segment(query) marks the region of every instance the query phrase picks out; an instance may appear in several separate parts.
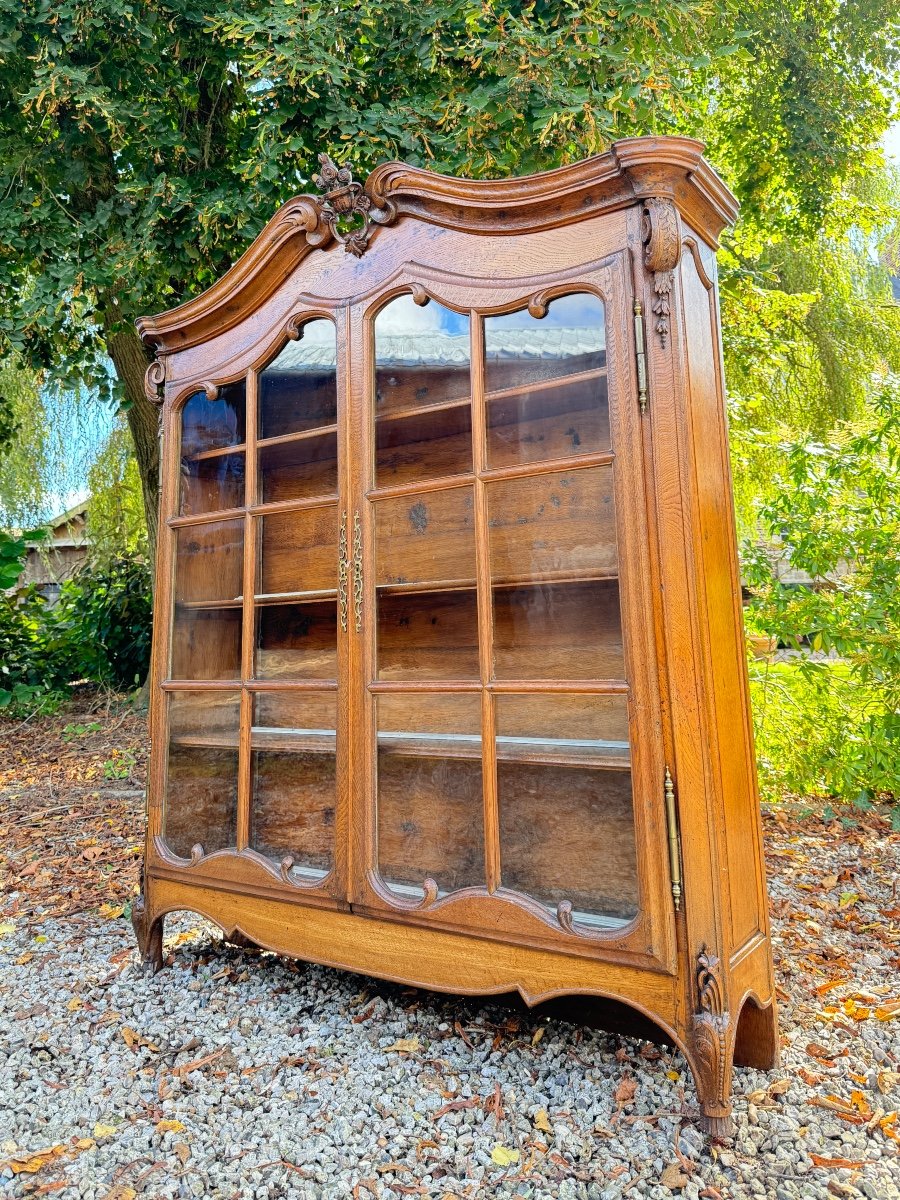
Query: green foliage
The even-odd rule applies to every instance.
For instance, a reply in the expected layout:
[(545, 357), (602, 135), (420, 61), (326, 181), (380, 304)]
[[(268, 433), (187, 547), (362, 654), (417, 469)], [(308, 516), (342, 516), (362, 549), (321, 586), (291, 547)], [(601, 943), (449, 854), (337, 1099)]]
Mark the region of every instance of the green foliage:
[(75, 681), (88, 680), (124, 689), (140, 686), (149, 666), (151, 623), (150, 571), (143, 559), (122, 557), (100, 567), (86, 569), (63, 585), (57, 603), (50, 607), (33, 585), (13, 596), (0, 597), (0, 708), (27, 706), (60, 693)]
[(101, 562), (124, 555), (146, 554), (147, 534), (140, 477), (128, 430), (121, 418), (88, 473), (88, 488), (90, 499), (87, 516), (87, 526), (93, 562)]
[[(773, 481), (769, 496), (758, 505), (758, 525), (763, 540), (748, 540), (743, 547), (744, 575), (753, 593), (748, 615), (753, 627), (799, 650), (802, 638), (808, 649), (786, 670), (755, 670), (761, 758), (772, 776), (793, 790), (816, 790), (850, 799), (879, 792), (900, 797), (900, 504), (900, 386), (891, 380), (873, 400), (865, 419), (840, 425), (827, 444), (808, 438), (781, 445), (768, 444)], [(787, 587), (780, 578), (788, 566), (810, 575), (812, 586)], [(795, 747), (787, 753), (787, 726), (794, 725)], [(790, 698), (791, 704), (778, 703), (781, 696)]]

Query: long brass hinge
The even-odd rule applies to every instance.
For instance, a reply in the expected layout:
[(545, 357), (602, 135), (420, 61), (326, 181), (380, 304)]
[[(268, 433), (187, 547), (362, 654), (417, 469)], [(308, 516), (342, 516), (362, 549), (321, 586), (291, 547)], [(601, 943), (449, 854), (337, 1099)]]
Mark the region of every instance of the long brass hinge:
[(647, 370), (645, 350), (643, 311), (640, 301), (635, 299), (633, 308), (634, 318), (634, 331), (638, 386), (638, 400), (641, 414), (646, 413), (648, 401)]
[(679, 911), (681, 906), (682, 886), (681, 867), (678, 828), (675, 803), (675, 792), (673, 780), (668, 765), (665, 767), (664, 792), (668, 838), (671, 886), (675, 910)]

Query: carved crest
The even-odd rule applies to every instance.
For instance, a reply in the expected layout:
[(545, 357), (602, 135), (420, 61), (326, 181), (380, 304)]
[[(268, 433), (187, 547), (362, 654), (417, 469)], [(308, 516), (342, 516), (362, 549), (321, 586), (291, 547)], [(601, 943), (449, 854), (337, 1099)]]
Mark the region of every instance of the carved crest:
[[(371, 200), (365, 193), (362, 185), (354, 181), (349, 168), (335, 164), (328, 154), (319, 154), (320, 172), (313, 176), (313, 182), (323, 194), (321, 202), (321, 216), (336, 240), (344, 246), (344, 250), (360, 258), (369, 244), (371, 220)], [(347, 223), (358, 222), (357, 228), (347, 228)], [(345, 228), (339, 228), (339, 223), (343, 223)]]
[(643, 223), (644, 259), (646, 269), (654, 274), (653, 284), (654, 296), (652, 308), (656, 317), (655, 330), (659, 336), (663, 347), (667, 347), (670, 330), (670, 300), (674, 279), (673, 273), (679, 257), (679, 233), (677, 212), (671, 200), (658, 197), (648, 197), (645, 201), (645, 207)]

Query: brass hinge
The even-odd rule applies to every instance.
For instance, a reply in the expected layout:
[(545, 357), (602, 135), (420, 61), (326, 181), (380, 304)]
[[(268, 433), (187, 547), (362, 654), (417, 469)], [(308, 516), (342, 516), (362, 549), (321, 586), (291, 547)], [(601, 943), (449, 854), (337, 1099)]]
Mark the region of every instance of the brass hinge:
[(634, 332), (637, 368), (638, 390), (638, 400), (641, 414), (646, 412), (648, 400), (647, 371), (645, 348), (643, 312), (640, 301), (635, 299), (633, 308), (634, 318)]
[(664, 792), (668, 838), (671, 886), (675, 910), (680, 911), (682, 892), (682, 881), (678, 829), (676, 813), (674, 783), (668, 765), (665, 770), (664, 785)]

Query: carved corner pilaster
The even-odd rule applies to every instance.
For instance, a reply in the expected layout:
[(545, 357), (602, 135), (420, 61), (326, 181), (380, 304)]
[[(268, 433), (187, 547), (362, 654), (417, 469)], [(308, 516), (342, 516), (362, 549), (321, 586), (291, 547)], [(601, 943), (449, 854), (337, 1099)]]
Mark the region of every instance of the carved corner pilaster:
[(728, 1136), (731, 1128), (731, 1106), (730, 1097), (731, 1065), (728, 1052), (730, 1019), (726, 1006), (719, 959), (702, 946), (697, 958), (696, 974), (698, 1007), (694, 1015), (692, 1029), (697, 1089), (700, 1098), (704, 1121), (709, 1133), (716, 1136)]
[(667, 347), (670, 333), (671, 294), (674, 283), (674, 270), (678, 262), (680, 248), (678, 215), (672, 200), (652, 196), (645, 199), (642, 229), (645, 268), (653, 274), (653, 293), (652, 310), (655, 316), (655, 331), (659, 337), (663, 348)]

